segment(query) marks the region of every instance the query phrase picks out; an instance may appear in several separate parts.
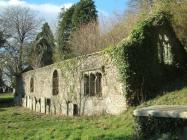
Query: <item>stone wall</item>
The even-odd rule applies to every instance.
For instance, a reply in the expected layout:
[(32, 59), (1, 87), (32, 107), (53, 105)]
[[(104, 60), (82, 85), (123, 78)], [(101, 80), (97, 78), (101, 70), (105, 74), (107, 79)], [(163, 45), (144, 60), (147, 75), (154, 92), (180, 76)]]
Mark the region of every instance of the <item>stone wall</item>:
[[(113, 63), (110, 57), (105, 54), (101, 53), (96, 53), (90, 55), (79, 57), (65, 61), (45, 67), (30, 71), (22, 74), (23, 87), (23, 91), (22, 102), (23, 106), (35, 111), (48, 114), (55, 114), (72, 116), (75, 115), (90, 115), (107, 113), (110, 114), (118, 114), (126, 110), (126, 102), (124, 94), (122, 87), (122, 84), (118, 78), (118, 71), (116, 67)], [(55, 70), (58, 76), (57, 83), (54, 83), (54, 78), (53, 80)], [(89, 77), (87, 83), (85, 81), (85, 76)], [(86, 94), (86, 87), (88, 92)], [(91, 76), (93, 80), (91, 82)], [(57, 89), (52, 87), (58, 87)]]

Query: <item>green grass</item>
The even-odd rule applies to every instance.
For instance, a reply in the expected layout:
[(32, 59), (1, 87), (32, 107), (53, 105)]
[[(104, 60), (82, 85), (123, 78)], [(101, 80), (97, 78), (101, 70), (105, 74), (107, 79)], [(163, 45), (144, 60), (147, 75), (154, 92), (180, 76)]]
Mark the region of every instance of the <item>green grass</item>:
[(4, 106), (8, 106), (12, 105), (13, 101), (13, 94), (11, 93), (1, 93), (0, 96), (0, 107)]
[(161, 96), (159, 96), (154, 99), (144, 103), (141, 105), (140, 106), (140, 107), (144, 106), (157, 105), (187, 105), (187, 87), (184, 87), (184, 88), (176, 90), (172, 92), (169, 92)]
[[(82, 117), (70, 118), (59, 116), (52, 116), (39, 114), (28, 110), (21, 107), (0, 107), (0, 140), (21, 140), (25, 139), (38, 140), (53, 140), (51, 139), (58, 140), (129, 140), (133, 139), (134, 127), (134, 121), (132, 113), (135, 108), (129, 108), (129, 110), (118, 116), (109, 116), (111, 115), (102, 116)], [(182, 88), (173, 92), (169, 92), (162, 96), (160, 96), (141, 105), (139, 107), (147, 106), (152, 105), (159, 105), (166, 104), (170, 105), (187, 104), (187, 87)], [(8, 95), (0, 96), (0, 100), (9, 98), (12, 98)]]
[(7, 139), (14, 140), (31, 139), (35, 140), (37, 139), (52, 140), (50, 139), (59, 140), (63, 140), (61, 139), (68, 140), (101, 140), (99, 139), (106, 140), (117, 140), (132, 139), (131, 137), (133, 130), (132, 125), (133, 127), (133, 119), (129, 120), (132, 110), (119, 116), (108, 116), (96, 117), (98, 116), (90, 117), (76, 118), (72, 118), (53, 116), (48, 116), (30, 112), (26, 109), (19, 107), (11, 107), (9, 108), (4, 108), (0, 113), (0, 139), (9, 140)]
[(25, 139), (40, 140), (38, 139), (45, 140), (52, 140), (50, 139), (59, 140), (128, 140), (132, 139), (133, 125), (134, 123), (131, 115), (132, 113), (132, 108), (119, 116), (108, 116), (110, 115), (102, 116), (83, 117), (67, 118), (69, 117), (56, 116), (44, 115), (30, 111), (21, 107), (0, 107), (0, 140), (20, 140)]
[(4, 100), (11, 99), (13, 98), (13, 94), (11, 93), (0, 93), (0, 101)]

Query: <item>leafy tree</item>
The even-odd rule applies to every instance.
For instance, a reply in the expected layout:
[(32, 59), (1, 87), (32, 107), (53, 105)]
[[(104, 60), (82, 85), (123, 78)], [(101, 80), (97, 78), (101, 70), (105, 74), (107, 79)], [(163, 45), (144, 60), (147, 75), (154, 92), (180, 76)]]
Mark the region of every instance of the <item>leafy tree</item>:
[(44, 25), (43, 23), (42, 31), (39, 33), (38, 34), (33, 44), (31, 52), (31, 57), (30, 61), (34, 69), (35, 68), (36, 68), (48, 65), (53, 63), (52, 59), (53, 51), (55, 45), (54, 44), (54, 37), (52, 32), (48, 24), (49, 23), (45, 23)]

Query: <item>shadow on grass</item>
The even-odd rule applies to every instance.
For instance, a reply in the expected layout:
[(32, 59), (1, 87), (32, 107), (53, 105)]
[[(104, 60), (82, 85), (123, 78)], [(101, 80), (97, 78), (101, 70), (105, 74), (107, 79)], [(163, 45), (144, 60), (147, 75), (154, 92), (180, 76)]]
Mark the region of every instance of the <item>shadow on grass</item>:
[(7, 97), (6, 94), (2, 94), (4, 95), (0, 95), (0, 111), (1, 111), (5, 110), (1, 108), (10, 107), (14, 105), (13, 96), (11, 96), (7, 94)]
[(5, 111), (5, 109), (0, 108), (0, 112)]
[(120, 136), (106, 135), (100, 135), (102, 136), (93, 137), (92, 140), (134, 140), (136, 139), (132, 136)]

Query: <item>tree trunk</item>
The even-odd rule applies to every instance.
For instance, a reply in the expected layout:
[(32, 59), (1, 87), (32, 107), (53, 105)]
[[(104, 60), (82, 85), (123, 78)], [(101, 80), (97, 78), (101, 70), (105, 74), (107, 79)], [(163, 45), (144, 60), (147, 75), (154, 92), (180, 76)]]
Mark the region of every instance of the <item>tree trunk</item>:
[(16, 84), (15, 91), (14, 100), (16, 105), (21, 105), (22, 101), (21, 101), (23, 96), (24, 96), (25, 91), (24, 93), (24, 91), (23, 82), (21, 74), (17, 75), (16, 76)]
[(19, 58), (19, 62), (18, 66), (20, 74), (22, 72), (22, 68), (23, 60), (22, 61), (23, 57), (23, 41), (21, 41), (20, 44), (20, 51)]

